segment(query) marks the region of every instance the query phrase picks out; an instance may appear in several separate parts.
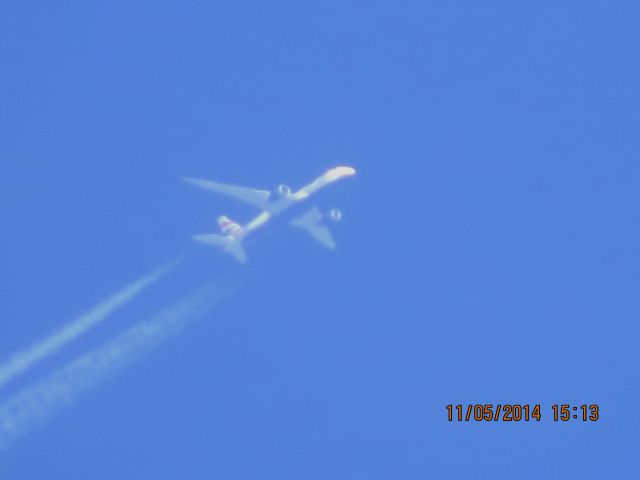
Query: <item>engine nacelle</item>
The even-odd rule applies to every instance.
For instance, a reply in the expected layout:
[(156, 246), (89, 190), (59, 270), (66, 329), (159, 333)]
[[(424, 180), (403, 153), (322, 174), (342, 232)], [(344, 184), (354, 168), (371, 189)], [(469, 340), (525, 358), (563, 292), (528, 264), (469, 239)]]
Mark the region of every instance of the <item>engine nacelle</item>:
[(287, 198), (291, 196), (291, 190), (289, 186), (284, 184), (280, 184), (277, 188), (277, 191), (280, 196), (283, 197)]
[(328, 213), (329, 218), (333, 221), (336, 222), (340, 221), (342, 217), (342, 213), (339, 209), (335, 208), (332, 208)]

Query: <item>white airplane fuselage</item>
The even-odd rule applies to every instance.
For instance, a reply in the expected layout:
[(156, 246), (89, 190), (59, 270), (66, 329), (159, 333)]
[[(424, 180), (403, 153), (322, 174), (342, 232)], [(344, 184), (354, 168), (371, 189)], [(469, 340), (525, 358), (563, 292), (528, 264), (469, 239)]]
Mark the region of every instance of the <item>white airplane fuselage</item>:
[(265, 226), (272, 218), (290, 208), (297, 201), (284, 197), (277, 200), (269, 202), (265, 205), (265, 209), (259, 214), (243, 226), (242, 225), (239, 234), (236, 236), (240, 241), (253, 232)]

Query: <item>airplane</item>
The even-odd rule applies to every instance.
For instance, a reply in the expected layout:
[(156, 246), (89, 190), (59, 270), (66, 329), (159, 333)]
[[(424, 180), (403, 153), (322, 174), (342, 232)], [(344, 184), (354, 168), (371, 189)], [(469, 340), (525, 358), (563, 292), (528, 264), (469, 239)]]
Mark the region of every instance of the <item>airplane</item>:
[[(294, 205), (303, 201), (319, 190), (341, 179), (354, 175), (357, 170), (347, 166), (338, 166), (329, 170), (308, 184), (293, 193), (288, 185), (281, 184), (276, 189), (277, 196), (266, 190), (261, 190), (225, 184), (203, 179), (182, 176), (182, 180), (195, 186), (231, 197), (256, 207), (262, 212), (243, 226), (224, 215), (218, 216), (218, 224), (222, 234), (200, 234), (192, 236), (195, 241), (215, 246), (230, 254), (241, 263), (246, 263), (247, 257), (242, 241), (250, 234), (263, 227), (275, 216), (280, 214)], [(334, 221), (339, 221), (342, 213), (336, 209), (332, 209), (325, 216), (317, 207), (313, 208), (290, 222), (292, 226), (306, 230), (311, 236), (324, 246), (331, 249), (335, 248), (335, 243), (328, 228), (320, 223), (327, 217)]]

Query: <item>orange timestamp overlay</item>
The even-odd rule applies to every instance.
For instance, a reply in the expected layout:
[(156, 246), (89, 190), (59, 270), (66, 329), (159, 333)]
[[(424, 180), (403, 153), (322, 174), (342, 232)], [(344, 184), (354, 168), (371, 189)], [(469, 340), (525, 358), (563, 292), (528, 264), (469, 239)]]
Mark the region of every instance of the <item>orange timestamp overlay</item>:
[(548, 413), (553, 421), (567, 422), (571, 421), (594, 422), (600, 419), (600, 410), (598, 404), (583, 404), (579, 405), (563, 404), (553, 404), (543, 416), (543, 410), (540, 404), (476, 404), (458, 405), (448, 404), (446, 408), (448, 421), (470, 422), (471, 421), (501, 422), (541, 421)]

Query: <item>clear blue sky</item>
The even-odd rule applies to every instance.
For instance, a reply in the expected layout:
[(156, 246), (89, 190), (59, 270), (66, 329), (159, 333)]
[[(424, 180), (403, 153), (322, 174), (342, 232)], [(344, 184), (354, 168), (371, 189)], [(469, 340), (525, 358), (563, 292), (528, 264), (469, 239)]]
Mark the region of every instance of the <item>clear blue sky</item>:
[[(640, 140), (640, 4), (636, 1), (462, 2), (12, 2), (1, 7), (0, 26), (0, 359), (44, 336), (132, 280), (191, 247), (184, 265), (99, 327), (1, 392), (0, 400), (167, 305), (210, 278), (242, 275), (244, 286), (192, 327), (0, 453), (0, 477), (10, 479), (224, 479), (640, 478), (638, 321)], [(249, 208), (188, 187), (177, 180), (183, 174), (265, 188), (284, 182), (296, 187), (338, 163), (358, 167), (358, 176), (322, 193), (316, 200), (322, 208), (340, 206), (345, 220), (334, 229), (338, 247), (332, 254), (282, 224), (249, 244), (247, 267), (190, 241), (191, 234), (212, 231), (219, 213), (245, 222), (254, 212)], [(544, 417), (540, 423), (450, 423), (444, 407), (450, 403), (541, 403)], [(601, 418), (597, 423), (553, 422), (550, 405), (599, 403)]]

